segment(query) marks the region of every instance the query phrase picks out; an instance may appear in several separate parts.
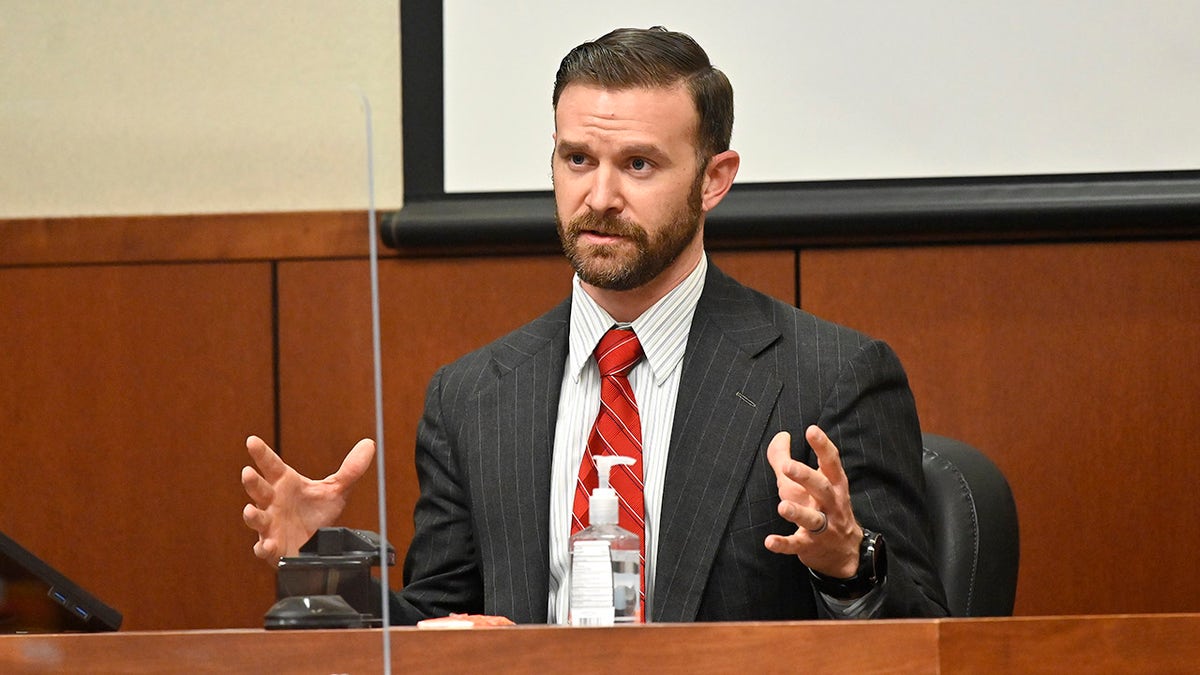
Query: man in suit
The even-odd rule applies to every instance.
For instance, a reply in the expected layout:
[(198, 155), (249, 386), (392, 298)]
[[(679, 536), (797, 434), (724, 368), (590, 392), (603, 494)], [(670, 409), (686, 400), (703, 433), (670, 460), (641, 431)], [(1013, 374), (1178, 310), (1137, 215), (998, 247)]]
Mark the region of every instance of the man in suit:
[[(573, 49), (560, 64), (553, 96), (556, 129), (552, 165), (559, 237), (576, 273), (571, 297), (541, 318), (439, 370), (430, 383), (417, 440), (416, 460), (421, 490), (401, 591), (393, 594), (392, 613), (400, 624), (454, 612), (502, 615), (519, 622), (565, 622), (567, 549), (577, 477), (601, 398), (595, 346), (612, 327), (633, 329), (644, 354), (627, 376), (640, 414), (643, 467), (646, 617), (656, 621), (944, 616), (944, 593), (932, 565), (921, 469), (921, 438), (915, 407), (902, 366), (887, 345), (747, 289), (707, 262), (703, 242), (704, 218), (728, 193), (741, 159), (729, 148), (733, 111), (730, 83), (689, 36), (656, 28), (619, 30)], [(354, 447), (338, 471), (319, 482), (298, 475), (256, 437), (246, 443), (258, 469), (243, 468), (243, 482), (254, 503), (243, 510), (246, 523), (260, 534), (254, 552), (268, 561), (292, 553), (319, 527), (332, 524), (343, 508), (347, 490), (369, 465), (375, 446), (367, 439)]]

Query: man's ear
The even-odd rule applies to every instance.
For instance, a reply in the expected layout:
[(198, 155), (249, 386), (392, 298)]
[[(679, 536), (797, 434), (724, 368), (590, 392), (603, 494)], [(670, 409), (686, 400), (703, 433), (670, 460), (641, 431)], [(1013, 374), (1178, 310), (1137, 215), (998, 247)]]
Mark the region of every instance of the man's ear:
[(701, 207), (703, 212), (707, 213), (717, 206), (729, 190), (736, 176), (740, 163), (740, 157), (736, 151), (728, 150), (711, 157), (705, 169), (705, 176), (702, 191)]

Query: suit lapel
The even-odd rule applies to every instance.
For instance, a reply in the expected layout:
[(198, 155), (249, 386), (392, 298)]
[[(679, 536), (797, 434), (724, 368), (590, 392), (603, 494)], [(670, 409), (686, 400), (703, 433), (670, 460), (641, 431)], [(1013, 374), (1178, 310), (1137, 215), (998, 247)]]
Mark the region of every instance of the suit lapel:
[(504, 532), (484, 535), (504, 537), (504, 544), (491, 546), (491, 563), (499, 576), (510, 583), (508, 594), (495, 589), (497, 607), (517, 621), (546, 622), (549, 581), (549, 503), (551, 464), (559, 393), (566, 355), (569, 300), (546, 315), (499, 342), (491, 355), (494, 386), (482, 388), (479, 398), (479, 430), (495, 430), (494, 438), (481, 438), (480, 447), (495, 447), (494, 462), (481, 458), (488, 466), (476, 474), (487, 510), (498, 509), (489, 520), (502, 525)]
[(768, 358), (759, 358), (779, 337), (779, 332), (749, 291), (710, 265), (704, 291), (694, 317), (684, 362), (664, 486), (654, 590), (653, 621), (675, 622), (695, 620), (713, 560), (756, 453), (760, 451), (765, 428), (782, 386)]

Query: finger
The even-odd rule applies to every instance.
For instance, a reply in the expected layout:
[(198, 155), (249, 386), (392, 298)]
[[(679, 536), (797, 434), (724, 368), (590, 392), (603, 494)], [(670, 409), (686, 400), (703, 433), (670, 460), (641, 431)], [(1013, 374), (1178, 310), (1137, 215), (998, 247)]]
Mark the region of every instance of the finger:
[(269, 506), (274, 499), (274, 491), (270, 484), (266, 482), (262, 476), (251, 467), (246, 466), (242, 468), (241, 477), (241, 481), (247, 494), (258, 506), (263, 507)]
[(827, 515), (819, 509), (807, 507), (786, 500), (781, 501), (777, 509), (780, 516), (811, 534), (823, 532), (828, 523)]
[(377, 447), (372, 439), (361, 439), (349, 452), (336, 472), (328, 478), (350, 485), (357, 481), (366, 471), (370, 467)]
[(265, 532), (269, 526), (271, 518), (267, 513), (251, 504), (247, 504), (243, 510), (243, 519), (246, 525), (250, 528), (261, 534)]
[(795, 462), (787, 468), (787, 478), (794, 482), (797, 488), (802, 489), (804, 494), (815, 499), (822, 498), (827, 498), (827, 494), (832, 487), (832, 481), (827, 478), (824, 473), (800, 462)]
[(841, 453), (826, 433), (818, 426), (814, 424), (804, 431), (805, 440), (809, 442), (813, 452), (817, 454), (817, 470), (833, 484), (844, 485), (848, 482), (846, 475), (846, 469), (841, 463)]
[(787, 463), (791, 461), (790, 446), (790, 432), (782, 431), (776, 434), (769, 443), (767, 450), (767, 456), (769, 464), (774, 470), (777, 476), (783, 475)]
[(777, 488), (781, 499), (796, 502), (805, 502), (809, 496), (807, 490), (796, 482), (793, 476), (806, 474), (813, 471), (808, 466), (791, 458), (790, 445), (791, 441), (790, 432), (782, 431), (774, 436), (768, 446), (767, 453), (768, 462), (776, 473), (777, 481)]
[(804, 436), (812, 448), (812, 452), (817, 453), (817, 466), (832, 473), (842, 473), (841, 454), (825, 432), (815, 424), (804, 431)]
[[(785, 432), (779, 432), (768, 447), (768, 458), (777, 475), (777, 481), (781, 499), (785, 499), (797, 502), (803, 502), (808, 498), (828, 490), (831, 482), (819, 471), (802, 462), (792, 459), (790, 455), (790, 436)], [(779, 436), (787, 436), (786, 445)], [(810, 425), (808, 434), (814, 429), (820, 430)]]
[(788, 553), (785, 547), (786, 545), (786, 538), (780, 535), (771, 534), (773, 535), (768, 535), (764, 541), (764, 546), (769, 550), (775, 553)]
[(286, 473), (287, 466), (271, 448), (260, 438), (252, 435), (246, 439), (247, 450), (261, 474), (268, 482), (273, 483)]
[(805, 548), (804, 543), (798, 538), (802, 535), (798, 534), (790, 536), (776, 535), (777, 534), (768, 535), (764, 541), (764, 546), (770, 551), (774, 553), (796, 555), (800, 555)]
[(277, 545), (271, 540), (265, 540), (261, 539), (253, 545), (253, 549), (254, 553), (258, 558), (274, 562), (281, 557), (278, 553)]

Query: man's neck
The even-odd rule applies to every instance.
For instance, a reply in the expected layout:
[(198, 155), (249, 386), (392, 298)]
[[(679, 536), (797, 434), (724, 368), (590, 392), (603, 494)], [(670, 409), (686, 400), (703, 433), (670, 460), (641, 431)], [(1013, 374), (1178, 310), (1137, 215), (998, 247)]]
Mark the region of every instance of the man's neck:
[(581, 281), (582, 288), (595, 302), (617, 321), (623, 323), (630, 323), (679, 285), (696, 267), (704, 254), (702, 242), (697, 238), (696, 245), (690, 246), (666, 269), (656, 277), (639, 287), (622, 291), (603, 289)]

